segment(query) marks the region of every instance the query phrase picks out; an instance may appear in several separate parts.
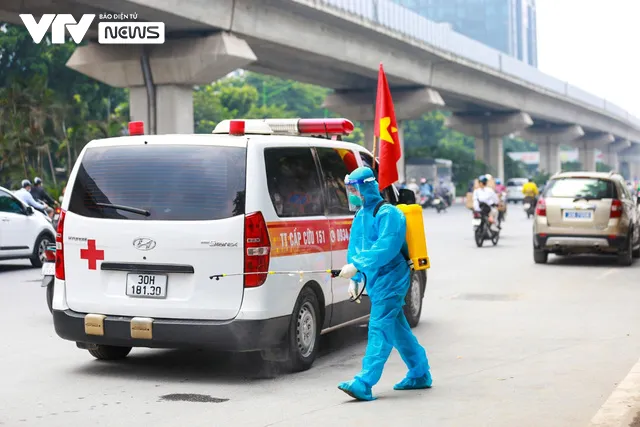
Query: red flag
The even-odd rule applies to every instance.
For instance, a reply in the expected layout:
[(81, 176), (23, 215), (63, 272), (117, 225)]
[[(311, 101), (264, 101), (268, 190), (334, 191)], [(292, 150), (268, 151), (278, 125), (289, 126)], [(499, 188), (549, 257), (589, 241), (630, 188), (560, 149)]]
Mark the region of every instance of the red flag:
[(398, 180), (398, 174), (397, 163), (401, 156), (401, 150), (397, 124), (391, 95), (387, 80), (381, 63), (379, 69), (378, 83), (374, 127), (374, 135), (380, 138), (379, 169), (378, 176), (379, 187), (381, 191)]

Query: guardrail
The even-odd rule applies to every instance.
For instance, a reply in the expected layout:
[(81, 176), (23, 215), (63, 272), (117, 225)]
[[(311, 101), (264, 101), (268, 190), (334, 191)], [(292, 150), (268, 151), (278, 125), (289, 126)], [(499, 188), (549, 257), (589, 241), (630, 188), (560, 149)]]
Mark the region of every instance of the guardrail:
[(381, 26), (417, 41), (425, 43), (516, 77), (538, 86), (600, 109), (640, 129), (640, 119), (632, 115), (622, 108), (604, 99), (599, 98), (581, 89), (548, 75), (529, 65), (517, 59), (452, 30), (449, 24), (434, 22), (408, 9), (389, 0), (315, 0), (315, 3), (354, 15), (359, 18)]

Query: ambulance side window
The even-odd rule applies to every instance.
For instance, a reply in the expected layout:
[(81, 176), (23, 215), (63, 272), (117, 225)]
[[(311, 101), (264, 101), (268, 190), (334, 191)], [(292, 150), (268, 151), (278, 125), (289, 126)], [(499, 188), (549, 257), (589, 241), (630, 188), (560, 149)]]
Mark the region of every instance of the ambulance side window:
[(357, 164), (356, 159), (352, 151), (344, 149), (336, 149), (324, 147), (318, 147), (316, 150), (322, 170), (325, 193), (325, 198), (327, 205), (327, 211), (328, 215), (350, 215), (349, 207), (344, 180), (345, 176), (357, 168)]
[[(368, 167), (373, 169), (376, 179), (378, 179), (378, 175), (377, 166), (375, 169), (372, 167), (373, 161), (373, 157), (365, 153), (361, 152), (360, 151), (360, 155), (364, 166)], [(398, 201), (392, 188), (388, 186), (381, 194), (384, 199), (388, 202), (395, 205)]]
[(275, 211), (279, 217), (299, 217), (324, 215), (322, 191), (318, 172), (311, 148), (305, 147), (285, 147), (281, 148), (266, 148), (264, 152), (266, 171), (268, 179), (268, 188)]

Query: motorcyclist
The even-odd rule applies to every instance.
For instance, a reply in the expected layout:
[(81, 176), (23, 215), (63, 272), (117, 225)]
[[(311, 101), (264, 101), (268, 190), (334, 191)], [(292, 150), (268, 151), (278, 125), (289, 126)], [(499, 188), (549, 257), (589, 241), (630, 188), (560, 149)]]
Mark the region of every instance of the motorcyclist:
[(421, 195), (427, 198), (433, 197), (432, 196), (432, 190), (429, 184), (428, 183), (426, 178), (422, 178), (421, 180), (420, 191)]
[(528, 182), (523, 185), (522, 192), (525, 197), (525, 198), (530, 197), (535, 199), (538, 195), (539, 193), (537, 185), (533, 181), (531, 178), (528, 178)]
[(37, 202), (33, 197), (31, 193), (32, 184), (27, 178), (21, 182), (21, 189), (20, 189), (13, 193), (21, 200), (26, 204), (39, 211), (46, 214), (46, 210), (48, 207), (46, 204)]
[(490, 226), (493, 231), (497, 231), (501, 228), (497, 225), (497, 221), (498, 212), (496, 208), (499, 202), (498, 196), (491, 187), (487, 186), (488, 180), (487, 175), (483, 175), (478, 178), (479, 183), (479, 187), (473, 191), (473, 209), (477, 212), (481, 212), (481, 204), (484, 203), (488, 205), (491, 209), (489, 215)]
[[(502, 181), (500, 178), (496, 178), (495, 183), (496, 181), (496, 186), (495, 190), (498, 195), (502, 197), (500, 199), (501, 201), (505, 207), (504, 209), (506, 209), (506, 187), (503, 183), (502, 185)], [(500, 212), (499, 210), (499, 218), (498, 216), (499, 222), (500, 222), (504, 221), (505, 217), (505, 213), (502, 209)]]
[(451, 194), (450, 190), (445, 183), (444, 180), (440, 180), (439, 183), (438, 187), (436, 191), (436, 195), (442, 199), (445, 203), (447, 205), (451, 205)]
[(420, 200), (420, 188), (415, 178), (411, 178), (410, 182), (407, 186), (407, 188), (415, 193), (416, 200)]
[[(34, 177), (33, 186), (31, 189), (31, 194), (36, 201), (43, 202), (47, 204), (50, 207), (54, 206), (58, 204), (53, 198), (49, 196), (43, 186), (42, 179), (38, 177)], [(47, 211), (51, 211), (52, 209), (48, 207)]]

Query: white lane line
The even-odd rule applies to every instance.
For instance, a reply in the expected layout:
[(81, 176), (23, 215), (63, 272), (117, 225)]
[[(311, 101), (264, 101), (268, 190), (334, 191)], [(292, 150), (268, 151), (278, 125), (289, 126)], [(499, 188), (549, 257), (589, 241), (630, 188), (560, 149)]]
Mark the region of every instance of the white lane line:
[(612, 268), (608, 270), (596, 277), (596, 280), (600, 280), (605, 278), (612, 274), (616, 273), (620, 271), (620, 269)]
[(640, 359), (633, 367), (629, 373), (617, 387), (590, 422), (589, 427), (627, 427), (633, 421), (633, 417), (640, 411)]

